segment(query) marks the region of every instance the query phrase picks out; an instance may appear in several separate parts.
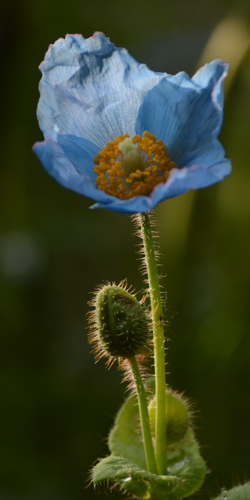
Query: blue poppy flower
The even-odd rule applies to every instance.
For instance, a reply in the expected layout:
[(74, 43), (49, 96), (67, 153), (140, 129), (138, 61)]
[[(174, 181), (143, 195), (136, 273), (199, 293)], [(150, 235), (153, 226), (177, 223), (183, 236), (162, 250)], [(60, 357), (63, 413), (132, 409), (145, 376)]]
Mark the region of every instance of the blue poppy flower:
[(47, 171), (62, 185), (97, 201), (93, 207), (101, 207), (124, 213), (136, 213), (150, 210), (163, 200), (179, 195), (190, 189), (202, 188), (221, 180), (231, 172), (231, 162), (224, 157), (225, 152), (218, 139), (223, 117), (223, 100), (222, 85), (227, 72), (227, 65), (224, 61), (216, 60), (204, 66), (191, 79), (184, 71), (174, 76), (163, 73), (155, 73), (133, 59), (126, 50), (117, 48), (100, 32), (86, 40), (80, 35), (69, 35), (51, 45), (40, 67), (43, 76), (40, 83), (40, 97), (37, 113), (39, 124), (44, 135), (45, 141), (35, 143), (33, 149)]

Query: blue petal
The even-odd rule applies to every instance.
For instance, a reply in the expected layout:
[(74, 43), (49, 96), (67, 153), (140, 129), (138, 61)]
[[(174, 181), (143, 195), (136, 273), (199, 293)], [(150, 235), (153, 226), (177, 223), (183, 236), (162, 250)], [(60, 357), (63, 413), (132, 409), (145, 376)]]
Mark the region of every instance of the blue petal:
[(138, 110), (147, 92), (151, 89), (163, 78), (164, 74), (151, 72), (145, 65), (137, 63), (128, 53), (125, 49), (117, 49), (101, 32), (88, 39), (84, 39), (81, 35), (68, 35), (65, 40), (61, 39), (49, 48), (44, 61), (40, 67), (43, 77), (40, 83), (40, 99), (37, 112), (40, 127), (46, 137), (52, 131), (55, 125), (59, 128), (59, 132), (85, 138), (94, 144), (100, 149), (118, 135), (127, 133), (132, 136), (135, 134), (135, 124)]
[(69, 157), (66, 156), (62, 148), (49, 136), (45, 141), (35, 143), (32, 149), (50, 175), (53, 177), (62, 185), (77, 192), (78, 193), (104, 203), (112, 201), (114, 197), (108, 195), (97, 188), (92, 177), (84, 173), (79, 173), (76, 169)]
[(169, 157), (176, 163), (177, 168), (200, 164), (206, 168), (224, 158), (224, 150), (217, 138), (222, 122), (222, 84), (227, 72), (228, 64), (219, 60), (206, 65), (191, 79), (183, 72), (173, 76), (166, 75), (146, 96), (140, 108), (136, 124), (136, 132), (141, 135), (144, 130), (150, 130), (158, 139), (162, 139), (167, 147)]
[(137, 213), (142, 213), (151, 210), (154, 206), (151, 197), (145, 196), (136, 196), (126, 200), (122, 200), (113, 197), (113, 199), (108, 202), (100, 202), (93, 205), (89, 208), (95, 209), (93, 208), (104, 208), (120, 213), (132, 214)]
[(206, 187), (222, 180), (231, 172), (231, 161), (223, 158), (221, 161), (215, 164), (211, 168), (207, 168), (198, 165), (190, 167), (185, 167), (181, 169), (173, 169), (170, 173), (169, 177), (166, 183), (162, 183), (155, 187), (155, 188), (151, 194), (153, 206), (156, 206), (160, 201), (180, 195), (191, 189), (197, 189)]
[(86, 139), (77, 137), (72, 135), (64, 134), (57, 137), (57, 142), (63, 151), (66, 156), (72, 163), (76, 169), (78, 173), (87, 175), (94, 181), (96, 174), (94, 173), (93, 166), (94, 164), (93, 159), (98, 153), (98, 147)]

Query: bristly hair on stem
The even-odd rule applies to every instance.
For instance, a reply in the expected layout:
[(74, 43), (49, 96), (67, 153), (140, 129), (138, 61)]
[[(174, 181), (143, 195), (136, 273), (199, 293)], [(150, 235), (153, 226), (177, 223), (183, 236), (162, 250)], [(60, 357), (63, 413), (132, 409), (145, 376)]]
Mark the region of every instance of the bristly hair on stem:
[[(149, 291), (148, 284), (149, 286), (148, 275), (148, 271), (147, 264), (145, 258), (144, 239), (143, 239), (141, 223), (141, 213), (131, 215), (131, 219), (135, 229), (134, 235), (140, 239), (140, 242), (135, 245), (138, 253), (140, 262), (139, 269), (142, 275), (147, 288), (142, 291), (149, 296)], [(159, 238), (160, 238), (158, 227), (158, 220), (157, 215), (155, 210), (151, 211), (146, 213), (149, 219), (151, 228), (151, 232), (153, 237), (154, 246), (154, 250), (158, 269), (162, 268), (162, 264), (159, 260), (163, 257), (160, 248)], [(162, 290), (162, 299), (164, 299), (163, 293), (164, 294), (166, 293), (163, 286), (162, 281), (166, 276), (159, 274), (160, 286)]]
[(165, 360), (165, 345), (164, 328), (162, 306), (162, 295), (159, 278), (157, 255), (155, 251), (155, 231), (152, 231), (152, 226), (155, 222), (149, 213), (140, 213), (136, 218), (138, 236), (142, 239), (143, 268), (146, 268), (148, 291), (150, 295), (152, 328), (153, 332), (154, 356), (155, 386), (156, 390), (156, 407), (155, 430), (155, 455), (158, 470), (160, 474), (165, 474), (167, 465), (166, 446), (165, 440), (166, 434), (165, 396), (166, 379)]
[[(135, 229), (134, 235), (142, 241), (136, 244), (137, 250), (139, 257), (140, 262), (139, 269), (143, 277), (144, 283), (146, 284), (146, 288), (143, 291), (145, 299), (146, 300), (150, 297), (150, 293), (148, 275), (148, 271), (145, 256), (144, 242), (142, 233), (141, 222), (141, 213), (131, 215), (131, 219), (134, 225)], [(160, 248), (159, 237), (160, 239), (159, 231), (157, 230), (158, 222), (157, 214), (155, 210), (151, 210), (153, 211), (147, 212), (150, 222), (151, 228), (156, 228), (155, 230), (151, 229), (152, 235), (153, 237), (156, 260), (158, 270), (162, 268), (162, 264), (159, 260), (163, 257)], [(158, 273), (159, 279), (160, 293), (163, 313), (162, 318), (163, 324), (165, 328), (169, 328), (170, 322), (166, 315), (167, 307), (165, 306), (167, 293), (163, 281), (166, 276), (160, 272)], [(150, 318), (154, 312), (149, 310)], [(164, 348), (167, 350), (167, 347)]]
[[(124, 373), (122, 380), (122, 383), (126, 383), (127, 385), (127, 391), (128, 391), (132, 394), (136, 394), (136, 388), (135, 383), (131, 369), (131, 365), (128, 359), (121, 359), (119, 362), (119, 367)], [(147, 382), (148, 380), (152, 379), (152, 375), (150, 374), (145, 366), (145, 356), (143, 355), (137, 355), (136, 358), (140, 371), (142, 379), (146, 389), (149, 394), (152, 394), (152, 398), (154, 393), (154, 392), (150, 387)]]
[[(135, 229), (135, 235), (142, 241), (136, 245), (138, 249), (137, 253), (139, 254), (141, 263), (139, 269), (144, 277), (144, 281), (148, 286), (148, 278), (144, 276), (147, 275), (147, 265), (145, 260), (145, 256), (143, 240), (141, 224), (141, 213), (131, 215), (131, 219), (134, 225)], [(152, 229), (152, 233), (154, 242), (155, 253), (157, 261), (157, 266), (161, 266), (159, 260), (161, 257), (159, 242), (159, 231)], [(149, 218), (151, 227), (152, 228), (156, 227), (158, 224), (157, 216), (155, 211), (146, 212)], [(146, 290), (148, 293), (148, 288)]]

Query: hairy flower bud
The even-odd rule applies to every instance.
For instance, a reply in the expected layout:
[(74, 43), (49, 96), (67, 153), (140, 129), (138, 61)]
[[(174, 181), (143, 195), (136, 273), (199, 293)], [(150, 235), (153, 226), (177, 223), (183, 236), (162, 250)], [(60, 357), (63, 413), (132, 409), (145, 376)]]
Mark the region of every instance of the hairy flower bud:
[(149, 337), (148, 316), (143, 304), (136, 299), (136, 297), (123, 287), (109, 284), (101, 288), (96, 295), (93, 304), (95, 308), (92, 314), (92, 323), (93, 327), (90, 339), (95, 345), (95, 350), (98, 359), (103, 356), (118, 358), (130, 359), (136, 355), (146, 353)]
[[(168, 390), (165, 394), (165, 401), (166, 423), (166, 427), (167, 443), (171, 444), (172, 443), (178, 441), (184, 437), (188, 429), (189, 423), (189, 413), (187, 405), (185, 401), (178, 395)], [(155, 431), (155, 419), (156, 401), (155, 397), (150, 403), (148, 409), (149, 413), (150, 425), (153, 435)]]

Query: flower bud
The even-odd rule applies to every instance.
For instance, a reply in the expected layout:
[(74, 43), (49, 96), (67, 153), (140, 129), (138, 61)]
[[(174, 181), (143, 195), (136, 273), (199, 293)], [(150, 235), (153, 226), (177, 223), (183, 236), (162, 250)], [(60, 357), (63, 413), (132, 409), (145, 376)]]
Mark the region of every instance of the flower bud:
[(146, 352), (149, 337), (148, 316), (143, 304), (138, 301), (136, 297), (120, 286), (112, 285), (106, 285), (100, 289), (96, 295), (93, 303), (95, 310), (92, 317), (93, 319), (94, 332), (90, 341), (95, 343), (98, 358), (104, 355), (109, 357), (130, 359), (136, 355)]
[[(178, 395), (168, 390), (165, 394), (165, 401), (166, 423), (166, 429), (167, 443), (170, 444), (180, 440), (184, 437), (187, 431), (189, 424), (189, 413), (187, 405), (185, 401)], [(151, 430), (154, 436), (155, 430), (155, 423), (156, 401), (155, 397), (150, 403), (148, 409), (149, 413), (149, 417)]]

